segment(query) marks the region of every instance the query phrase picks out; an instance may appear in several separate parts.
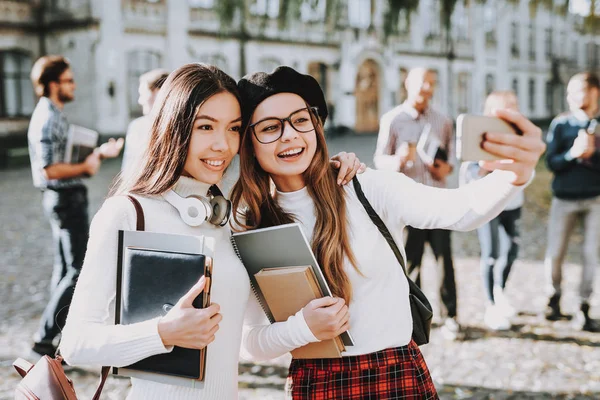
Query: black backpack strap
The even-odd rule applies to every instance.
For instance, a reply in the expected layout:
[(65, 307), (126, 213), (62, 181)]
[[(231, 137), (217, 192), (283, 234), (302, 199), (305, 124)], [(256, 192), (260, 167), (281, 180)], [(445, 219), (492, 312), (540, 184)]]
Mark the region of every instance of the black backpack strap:
[(358, 198), (372, 221), (386, 240), (400, 264), (406, 276), (408, 277), (403, 256), (395, 242), (391, 234), (385, 224), (371, 205), (363, 193), (362, 188), (356, 176), (353, 179), (353, 185)]

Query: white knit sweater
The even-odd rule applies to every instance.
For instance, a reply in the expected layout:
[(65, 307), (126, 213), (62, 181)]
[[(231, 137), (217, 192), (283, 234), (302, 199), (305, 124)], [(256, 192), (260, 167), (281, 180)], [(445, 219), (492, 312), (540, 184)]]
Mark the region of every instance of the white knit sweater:
[[(77, 284), (60, 347), (65, 360), (72, 365), (86, 365), (99, 367), (105, 365), (120, 367), (128, 365), (147, 357), (169, 351), (163, 345), (157, 330), (157, 319), (130, 325), (114, 325), (116, 282), (117, 230), (135, 230), (136, 216), (134, 207), (124, 195), (107, 199), (92, 221), (88, 246), (83, 268)], [(230, 235), (228, 227), (221, 228), (205, 223), (198, 227), (190, 227), (182, 221), (176, 209), (160, 197), (138, 197), (144, 210), (146, 230), (165, 233), (212, 236), (216, 239), (211, 300), (219, 304), (223, 318), (214, 340), (208, 347), (205, 382), (200, 389), (165, 384), (132, 378), (132, 388), (128, 399), (237, 399), (237, 385), (239, 352), (244, 314), (250, 290), (246, 271), (236, 256), (229, 240)], [(181, 177), (174, 190), (182, 196), (207, 193), (208, 185), (189, 178)]]
[[(345, 268), (352, 286), (353, 296), (349, 309), (350, 315), (350, 330), (356, 345), (346, 348), (345, 356), (366, 354), (389, 348), (408, 345), (412, 334), (412, 322), (408, 297), (408, 284), (399, 264), (388, 244), (366, 213), (354, 190), (353, 184), (345, 186), (350, 243), (362, 276), (346, 261)], [(419, 184), (402, 174), (394, 172), (368, 170), (359, 177), (364, 194), (389, 229), (404, 256), (403, 228), (407, 225), (423, 229), (445, 229), (465, 231), (474, 229), (490, 220), (502, 211), (511, 198), (523, 190), (523, 186), (516, 187), (509, 183), (510, 175), (502, 171), (497, 171), (482, 179), (457, 189), (440, 189)], [(306, 325), (301, 312), (287, 321), (270, 325), (266, 324), (259, 318), (252, 320), (258, 313), (249, 313), (244, 331), (243, 348), (246, 358), (262, 360), (278, 357), (298, 347), (317, 340)], [(316, 220), (314, 204), (305, 187), (299, 191), (286, 193), (278, 192), (277, 199), (280, 206), (286, 211), (293, 214), (302, 226), (307, 237), (311, 238)], [(248, 307), (258, 307), (254, 298)]]

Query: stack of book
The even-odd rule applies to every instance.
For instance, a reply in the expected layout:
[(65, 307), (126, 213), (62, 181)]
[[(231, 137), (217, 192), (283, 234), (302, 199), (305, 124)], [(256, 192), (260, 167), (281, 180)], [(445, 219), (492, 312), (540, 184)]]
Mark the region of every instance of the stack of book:
[[(298, 223), (275, 226), (232, 234), (232, 244), (247, 271), (255, 294), (268, 319), (272, 323), (285, 321), (289, 316), (293, 315), (314, 299), (333, 295), (314, 255), (307, 239)], [(346, 331), (335, 339), (309, 344), (293, 351), (292, 355), (296, 358), (330, 358), (341, 357), (347, 346), (353, 346), (354, 342), (350, 332)]]

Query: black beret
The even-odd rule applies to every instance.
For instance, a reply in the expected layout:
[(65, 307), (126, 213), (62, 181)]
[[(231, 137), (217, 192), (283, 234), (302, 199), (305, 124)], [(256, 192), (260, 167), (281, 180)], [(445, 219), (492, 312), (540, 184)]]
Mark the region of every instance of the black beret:
[(323, 92), (317, 81), (312, 76), (301, 74), (292, 68), (285, 66), (279, 66), (270, 73), (260, 72), (249, 74), (240, 79), (237, 85), (240, 93), (243, 126), (245, 127), (249, 124), (251, 116), (257, 107), (262, 101), (271, 96), (280, 93), (293, 93), (299, 95), (309, 106), (318, 108), (318, 113), (323, 123), (324, 123), (328, 115), (327, 106)]

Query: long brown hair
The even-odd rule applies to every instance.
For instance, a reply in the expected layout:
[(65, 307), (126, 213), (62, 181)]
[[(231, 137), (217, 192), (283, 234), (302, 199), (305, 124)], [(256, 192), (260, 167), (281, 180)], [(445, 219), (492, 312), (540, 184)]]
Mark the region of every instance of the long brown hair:
[[(304, 173), (304, 178), (308, 192), (315, 204), (316, 220), (312, 242), (312, 249), (334, 295), (343, 298), (348, 305), (352, 297), (351, 285), (342, 265), (346, 256), (358, 272), (358, 267), (350, 246), (344, 189), (337, 185), (336, 180), (337, 172), (330, 167), (327, 147), (322, 124), (318, 117), (312, 115), (317, 141), (317, 150), (308, 168)], [(233, 204), (235, 222), (247, 229), (266, 227), (294, 222), (294, 216), (284, 211), (277, 203), (269, 174), (263, 170), (254, 155), (251, 129), (245, 127), (240, 148), (240, 176), (230, 193)]]
[(205, 101), (214, 95), (223, 92), (228, 92), (232, 94), (239, 100), (239, 95), (235, 80), (215, 66), (201, 63), (193, 63), (184, 65), (171, 73), (159, 91), (150, 116), (153, 120), (148, 147), (139, 165), (140, 169), (127, 176), (120, 177), (111, 194), (117, 194), (128, 192), (144, 195), (154, 195), (163, 193), (172, 188), (182, 174), (190, 143), (192, 129), (196, 113)]

